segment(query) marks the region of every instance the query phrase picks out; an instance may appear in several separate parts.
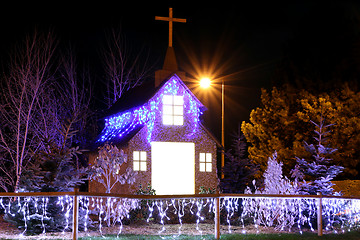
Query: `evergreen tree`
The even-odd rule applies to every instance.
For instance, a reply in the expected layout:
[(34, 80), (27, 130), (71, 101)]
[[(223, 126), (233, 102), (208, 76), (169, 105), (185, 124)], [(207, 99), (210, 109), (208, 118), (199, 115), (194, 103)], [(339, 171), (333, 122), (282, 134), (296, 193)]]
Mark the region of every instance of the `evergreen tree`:
[[(298, 156), (303, 156), (304, 152), (300, 142), (305, 138), (308, 127), (307, 124), (299, 120), (296, 114), (301, 108), (297, 99), (302, 97), (295, 89), (277, 88), (274, 87), (270, 93), (262, 88), (261, 99), (261, 106), (251, 111), (249, 124), (243, 121), (241, 129), (250, 145), (248, 149), (250, 158), (254, 160), (254, 163), (260, 166), (260, 171), (257, 176), (259, 179), (266, 169), (268, 158), (277, 150), (277, 158), (284, 163), (283, 167), (287, 174), (295, 164), (293, 157), (294, 153)], [(296, 128), (297, 134), (293, 134)]]
[(44, 192), (57, 192), (72, 191), (74, 187), (80, 187), (88, 177), (88, 168), (80, 165), (79, 159), (82, 155), (83, 150), (79, 149), (79, 146), (71, 146), (72, 142), (71, 140), (75, 135), (77, 131), (72, 129), (71, 121), (69, 121), (63, 125), (60, 133), (63, 137), (61, 141), (56, 141), (52, 139), (42, 139), (41, 141), (45, 147), (41, 151), (37, 151), (32, 157), (33, 163), (29, 166), (20, 180), (20, 189), (27, 192), (39, 191)]
[[(87, 167), (77, 166), (78, 158), (82, 151), (77, 147), (69, 146), (70, 139), (75, 135), (76, 131), (72, 130), (70, 123), (64, 124), (60, 132), (63, 137), (61, 142), (54, 141), (53, 139), (43, 139), (44, 148), (32, 156), (33, 162), (22, 174), (19, 185), (19, 191), (30, 192), (56, 192), (73, 191), (73, 187), (79, 187), (87, 178), (88, 171)], [(6, 212), (4, 219), (15, 224), (19, 229), (26, 229), (27, 234), (68, 230), (66, 226), (71, 226), (72, 218), (70, 221), (63, 208), (59, 203), (57, 197), (41, 197), (32, 199), (23, 198), (19, 198), (15, 201), (10, 202), (10, 211)], [(83, 230), (85, 223), (85, 218), (79, 218), (79, 228)], [(85, 214), (85, 210), (80, 207), (79, 214), (81, 216)], [(86, 225), (91, 226), (90, 221)]]
[(277, 153), (276, 150), (272, 157), (268, 157), (268, 161), (267, 168), (264, 174), (264, 190), (260, 193), (265, 194), (296, 194), (295, 188), (288, 178), (285, 176), (283, 176), (283, 172), (282, 169), (283, 164), (282, 162), (278, 162), (277, 157)]
[(333, 194), (333, 190), (331, 180), (341, 173), (344, 168), (341, 166), (332, 165), (330, 155), (337, 151), (337, 149), (331, 148), (327, 143), (327, 137), (330, 131), (326, 130), (334, 124), (324, 125), (324, 120), (322, 116), (321, 116), (319, 125), (312, 121), (311, 121), (317, 129), (313, 131), (316, 133), (316, 137), (314, 137), (317, 143), (316, 145), (312, 144), (304, 143), (304, 147), (311, 155), (312, 159), (308, 160), (301, 158), (296, 157), (297, 163), (296, 168), (292, 171), (292, 175), (296, 181), (300, 180), (304, 180), (302, 184), (300, 184), (299, 189), (300, 194), (306, 194), (315, 195), (318, 193), (325, 195), (329, 195)]
[(226, 161), (224, 168), (222, 170), (225, 178), (221, 179), (220, 186), (222, 192), (227, 193), (244, 193), (244, 191), (251, 181), (254, 176), (258, 170), (258, 166), (255, 165), (247, 156), (247, 150), (246, 141), (244, 135), (241, 133), (240, 126), (237, 133), (234, 136), (232, 145), (232, 149), (225, 153)]
[(310, 142), (312, 138), (312, 133), (313, 125), (309, 119), (315, 119), (321, 115), (329, 121), (335, 124), (332, 128), (332, 138), (327, 140), (330, 145), (339, 150), (333, 153), (332, 157), (334, 165), (340, 165), (345, 167), (344, 172), (338, 177), (345, 178), (355, 178), (359, 176), (360, 168), (360, 150), (358, 147), (360, 144), (360, 118), (358, 109), (360, 108), (360, 93), (357, 87), (346, 83), (340, 88), (328, 93), (314, 94), (306, 90), (299, 90), (289, 86), (283, 86), (283, 88), (273, 88), (271, 92), (263, 90), (261, 96), (261, 106), (251, 111), (249, 123), (243, 122), (241, 128), (249, 144), (249, 158), (253, 160), (255, 164), (259, 164), (261, 168), (259, 176), (265, 171), (268, 156), (277, 150), (277, 156), (279, 160), (283, 162), (284, 173), (289, 177), (289, 174), (296, 164), (296, 160), (293, 156), (297, 156), (300, 158), (305, 158), (309, 157), (309, 153), (303, 148), (303, 141)]

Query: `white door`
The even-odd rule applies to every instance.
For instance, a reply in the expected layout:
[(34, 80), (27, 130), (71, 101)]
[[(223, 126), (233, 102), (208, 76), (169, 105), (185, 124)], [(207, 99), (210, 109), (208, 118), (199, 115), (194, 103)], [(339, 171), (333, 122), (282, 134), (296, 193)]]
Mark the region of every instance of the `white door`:
[(187, 194), (195, 194), (195, 143), (179, 142), (151, 142), (151, 160), (152, 164), (151, 171), (151, 180), (152, 188), (156, 190), (157, 195)]

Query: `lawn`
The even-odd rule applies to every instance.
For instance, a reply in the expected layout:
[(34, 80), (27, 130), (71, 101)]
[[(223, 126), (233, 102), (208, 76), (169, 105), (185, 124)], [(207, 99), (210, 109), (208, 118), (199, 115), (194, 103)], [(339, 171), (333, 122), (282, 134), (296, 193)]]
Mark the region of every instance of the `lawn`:
[[(221, 240), (295, 240), (337, 240), (341, 239), (352, 240), (360, 240), (360, 232), (354, 231), (349, 233), (341, 234), (327, 234), (320, 237), (315, 233), (293, 234), (281, 233), (283, 234), (248, 234), (244, 235), (236, 234), (225, 234), (221, 235)], [(80, 238), (78, 239), (85, 240), (97, 240), (112, 239), (120, 239), (139, 240), (144, 239), (148, 240), (167, 239), (179, 239), (183, 240), (202, 239), (214, 239), (214, 235), (192, 236), (188, 236), (184, 235), (178, 236), (155, 236), (131, 235), (120, 235), (119, 238), (116, 238), (116, 235), (108, 236), (92, 237)]]
[[(337, 240), (341, 239), (352, 240), (360, 240), (360, 231), (353, 231), (348, 233), (342, 234), (324, 234), (321, 238), (315, 233), (306, 233), (302, 234), (294, 233), (290, 234), (286, 233), (278, 234), (225, 234), (221, 235), (221, 240), (295, 240)], [(211, 240), (215, 239), (213, 235), (192, 236), (186, 235), (174, 236), (176, 235), (168, 236), (140, 235), (127, 234), (123, 234), (118, 237), (115, 235), (109, 235), (94, 237), (80, 237), (79, 240), (108, 240), (112, 239), (127, 240), (157, 240), (164, 239), (171, 240), (169, 239), (190, 240)], [(16, 239), (0, 238), (0, 240), (14, 240)], [(63, 240), (63, 238), (61, 239), (48, 238), (48, 239), (55, 240)], [(47, 238), (42, 238), (40, 239), (46, 240)], [(21, 239), (27, 239), (25, 237)]]

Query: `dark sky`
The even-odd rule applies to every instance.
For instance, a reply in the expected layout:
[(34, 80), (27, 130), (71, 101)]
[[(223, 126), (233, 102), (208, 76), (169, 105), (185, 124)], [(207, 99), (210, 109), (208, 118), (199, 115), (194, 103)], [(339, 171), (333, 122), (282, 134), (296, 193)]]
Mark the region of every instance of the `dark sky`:
[[(89, 63), (92, 69), (98, 69), (100, 62), (98, 55), (100, 49), (104, 42), (106, 30), (121, 27), (134, 52), (143, 48), (149, 51), (151, 62), (155, 63), (156, 68), (161, 68), (168, 41), (168, 23), (154, 20), (154, 16), (168, 16), (168, 8), (173, 7), (174, 17), (187, 19), (187, 23), (174, 23), (174, 45), (180, 68), (194, 77), (202, 71), (208, 70), (218, 77), (224, 77), (226, 84), (226, 117), (227, 134), (236, 129), (237, 123), (248, 121), (250, 110), (259, 105), (260, 88), (269, 88), (276, 83), (275, 70), (284, 58), (284, 50), (295, 38), (313, 39), (322, 43), (336, 34), (336, 25), (344, 19), (360, 19), (360, 4), (355, 1), (309, 1), (305, 0), (275, 1), (194, 1), (88, 1), (81, 4), (64, 1), (40, 3), (28, 0), (25, 5), (21, 2), (15, 1), (10, 5), (2, 3), (0, 16), (1, 38), (2, 42), (0, 52), (3, 56), (14, 43), (33, 31), (35, 26), (41, 31), (52, 30), (61, 42), (70, 42), (77, 50), (80, 59)], [(209, 125), (220, 126), (220, 94), (208, 95), (204, 93), (198, 96), (211, 111), (216, 113), (214, 118), (208, 118)], [(97, 78), (102, 78), (101, 73), (93, 73), (98, 74)]]

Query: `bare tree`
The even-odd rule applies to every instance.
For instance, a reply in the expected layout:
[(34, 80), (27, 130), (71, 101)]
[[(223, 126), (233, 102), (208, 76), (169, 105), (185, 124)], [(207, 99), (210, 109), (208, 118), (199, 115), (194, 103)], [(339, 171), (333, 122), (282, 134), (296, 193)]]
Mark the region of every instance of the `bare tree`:
[(123, 165), (127, 162), (127, 157), (123, 150), (119, 149), (115, 146), (108, 143), (106, 143), (101, 147), (99, 148), (98, 155), (92, 167), (92, 173), (90, 178), (100, 183), (105, 187), (106, 193), (111, 193), (111, 190), (115, 187), (117, 183), (122, 184), (128, 183), (130, 184), (134, 183), (136, 173), (132, 171), (132, 169), (128, 167), (126, 170), (122, 169)]
[[(63, 148), (68, 146), (79, 145), (83, 140), (78, 133), (84, 131), (90, 112), (91, 87), (89, 75), (84, 70), (82, 75), (78, 75), (79, 70), (75, 59), (72, 54), (72, 49), (67, 50), (60, 60), (54, 58), (56, 43), (52, 35), (42, 35), (35, 33), (32, 38), (27, 38), (24, 45), (13, 53), (7, 74), (3, 77), (2, 82), (0, 112), (0, 187), (7, 191), (18, 191), (20, 178), (24, 170), (31, 161), (31, 158), (39, 151), (49, 146), (45, 143), (50, 141)], [(75, 164), (79, 170), (78, 158), (74, 156)]]
[(2, 81), (0, 113), (1, 124), (0, 133), (0, 140), (1, 162), (0, 169), (3, 173), (1, 187), (6, 191), (10, 190), (7, 186), (12, 186), (14, 191), (18, 191), (18, 185), (23, 170), (30, 160), (30, 150), (35, 151), (40, 147), (37, 142), (35, 129), (39, 123), (35, 117), (39, 108), (39, 101), (47, 83), (53, 76), (50, 71), (51, 67), (51, 61), (56, 45), (55, 41), (50, 34), (46, 35), (41, 35), (35, 32), (34, 36), (26, 38), (24, 45), (16, 48), (14, 53), (11, 57), (8, 73), (3, 77)]
[(112, 106), (121, 96), (126, 91), (142, 83), (150, 74), (151, 68), (148, 63), (148, 56), (144, 56), (141, 50), (137, 55), (132, 53), (131, 49), (127, 43), (126, 38), (121, 34), (121, 30), (117, 32), (113, 30), (108, 34), (106, 47), (102, 51), (106, 80), (107, 96), (106, 103), (108, 107)]

